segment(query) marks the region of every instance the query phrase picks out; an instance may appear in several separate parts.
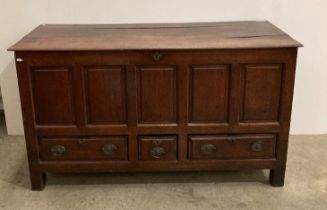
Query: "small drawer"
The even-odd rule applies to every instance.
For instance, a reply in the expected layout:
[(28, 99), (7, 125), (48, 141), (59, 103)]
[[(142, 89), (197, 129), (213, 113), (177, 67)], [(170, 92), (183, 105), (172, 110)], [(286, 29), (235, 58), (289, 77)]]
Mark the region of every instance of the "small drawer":
[(276, 136), (268, 134), (259, 134), (257, 135), (233, 135), (229, 136), (219, 135), (195, 135), (189, 137), (189, 153), (190, 159), (196, 160), (213, 159), (226, 159), (249, 158), (270, 158), (275, 157), (275, 152)]
[(177, 158), (177, 136), (139, 136), (139, 159), (142, 160), (176, 160)]
[(109, 137), (92, 137), (78, 138), (80, 137), (72, 138), (69, 137), (65, 138), (40, 138), (40, 156), (41, 160), (50, 161), (60, 160), (65, 161), (80, 161), (111, 160), (128, 160), (127, 149), (127, 137), (121, 136), (111, 136)]

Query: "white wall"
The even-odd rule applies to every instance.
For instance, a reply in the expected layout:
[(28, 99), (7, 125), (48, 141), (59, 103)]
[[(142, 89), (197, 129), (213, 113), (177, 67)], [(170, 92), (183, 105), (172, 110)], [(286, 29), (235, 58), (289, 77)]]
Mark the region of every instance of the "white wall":
[(291, 131), (294, 134), (327, 133), (327, 44), (326, 40), (327, 34), (327, 2), (323, 0), (249, 0), (245, 1), (235, 0), (222, 1), (214, 0), (162, 0), (158, 1), (152, 0), (94, 0), (90, 1), (74, 0), (0, 0), (0, 64), (2, 92), (5, 105), (5, 112), (8, 130), (9, 134), (22, 134), (23, 132), (16, 77), (12, 52), (6, 52), (6, 48), (13, 44), (24, 35), (38, 25), (44, 23), (127, 23), (150, 22), (188, 22), (242, 20), (268, 20), (290, 34), (306, 46), (300, 49), (299, 53)]

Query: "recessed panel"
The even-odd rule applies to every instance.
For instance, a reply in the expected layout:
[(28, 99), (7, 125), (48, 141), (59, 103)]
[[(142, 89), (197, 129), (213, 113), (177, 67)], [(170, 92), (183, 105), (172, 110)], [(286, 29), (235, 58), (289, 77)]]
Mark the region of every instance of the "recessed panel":
[(101, 67), (90, 67), (86, 68), (86, 94), (87, 114), (88, 112), (87, 118), (88, 124), (126, 124), (126, 72), (124, 68), (119, 66), (118, 67), (112, 66), (105, 66)]
[(241, 121), (246, 122), (274, 122), (278, 121), (280, 98), (281, 93), (282, 73), (282, 65), (245, 65), (242, 69), (242, 77), (243, 95), (241, 112)]
[(227, 122), (228, 110), (229, 88), (230, 74), (230, 70), (228, 65), (216, 65), (214, 66), (192, 66), (190, 73), (190, 103), (189, 107), (190, 113), (189, 121), (195, 123), (220, 123)]
[(70, 125), (75, 124), (74, 101), (73, 90), (72, 73), (70, 68), (63, 68), (47, 67), (45, 68), (36, 68), (31, 71), (33, 95), (33, 101), (35, 113), (35, 120), (37, 125)]
[(177, 94), (176, 85), (176, 69), (173, 67), (142, 67), (138, 69), (138, 123), (147, 123), (151, 124), (160, 123), (176, 123), (176, 98)]

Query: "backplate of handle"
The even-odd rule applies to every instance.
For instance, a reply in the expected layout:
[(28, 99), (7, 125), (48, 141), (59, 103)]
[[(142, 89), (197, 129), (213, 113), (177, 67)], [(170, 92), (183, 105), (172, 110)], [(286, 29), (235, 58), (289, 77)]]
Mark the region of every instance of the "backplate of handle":
[(66, 148), (64, 146), (60, 145), (56, 145), (52, 147), (51, 146), (51, 150), (50, 148), (52, 154), (55, 155), (62, 155), (66, 152)]
[(164, 155), (166, 154), (166, 149), (162, 147), (158, 146), (157, 146), (153, 148), (152, 148), (150, 152), (152, 157), (156, 158), (160, 158)]
[(201, 153), (206, 154), (211, 154), (216, 150), (216, 146), (212, 144), (208, 143), (209, 144), (205, 144), (201, 145), (200, 149), (201, 151)]
[(263, 151), (264, 145), (265, 144), (261, 141), (255, 141), (257, 142), (253, 142), (251, 145), (251, 150), (255, 152), (258, 152)]
[(118, 148), (117, 147), (115, 144), (106, 144), (102, 146), (102, 150), (103, 154), (108, 155), (110, 155), (116, 152)]

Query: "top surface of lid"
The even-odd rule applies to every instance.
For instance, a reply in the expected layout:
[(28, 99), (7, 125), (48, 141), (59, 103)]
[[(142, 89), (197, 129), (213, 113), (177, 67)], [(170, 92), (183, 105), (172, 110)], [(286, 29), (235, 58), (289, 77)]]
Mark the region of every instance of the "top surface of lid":
[(25, 36), (8, 50), (13, 51), (76, 51), (111, 50), (135, 50), (158, 49), (220, 49), (265, 48), (302, 47), (302, 45), (287, 34), (270, 23), (266, 21), (244, 21), (240, 22), (219, 22), (197, 23), (141, 24), (102, 24), (74, 25), (58, 24), (41, 25)]

